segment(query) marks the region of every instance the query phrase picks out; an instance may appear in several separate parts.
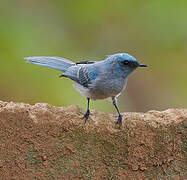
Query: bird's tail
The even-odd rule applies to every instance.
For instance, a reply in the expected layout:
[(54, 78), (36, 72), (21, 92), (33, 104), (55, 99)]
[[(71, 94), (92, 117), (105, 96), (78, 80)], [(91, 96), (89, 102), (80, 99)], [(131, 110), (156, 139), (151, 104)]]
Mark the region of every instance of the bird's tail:
[(36, 57), (29, 57), (23, 58), (27, 60), (27, 62), (38, 65), (51, 68), (56, 69), (61, 71), (65, 71), (71, 66), (75, 65), (75, 63), (73, 63), (73, 62), (63, 58), (59, 57), (49, 57), (43, 56), (40, 56)]

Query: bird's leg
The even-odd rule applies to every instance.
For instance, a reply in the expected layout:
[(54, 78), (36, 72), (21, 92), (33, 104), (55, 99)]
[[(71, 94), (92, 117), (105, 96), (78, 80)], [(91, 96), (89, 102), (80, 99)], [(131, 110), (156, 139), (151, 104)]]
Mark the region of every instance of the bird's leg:
[(117, 125), (118, 123), (120, 127), (122, 124), (122, 116), (119, 110), (116, 99), (115, 97), (112, 97), (113, 104), (115, 107), (118, 113), (118, 119), (116, 123)]
[(87, 106), (87, 110), (85, 114), (84, 113), (85, 122), (85, 124), (88, 119), (90, 114), (89, 104), (90, 106), (90, 98), (87, 98), (88, 101)]

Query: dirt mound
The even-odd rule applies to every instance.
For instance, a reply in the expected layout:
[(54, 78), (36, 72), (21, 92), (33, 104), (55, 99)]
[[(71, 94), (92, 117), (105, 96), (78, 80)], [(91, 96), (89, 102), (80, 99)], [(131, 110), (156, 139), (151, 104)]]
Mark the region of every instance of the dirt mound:
[(0, 179), (7, 180), (14, 179), (19, 180), (23, 179), (29, 180), (76, 179), (134, 179), (185, 179), (187, 170), (187, 110), (183, 109), (170, 109), (162, 112), (154, 111), (150, 111), (146, 113), (124, 113), (123, 120), (124, 123), (121, 129), (115, 126), (117, 116), (112, 114), (106, 114), (95, 111), (91, 111), (91, 117), (86, 125), (82, 119), (83, 111), (77, 106), (71, 106), (67, 108), (60, 107), (56, 107), (46, 104), (37, 104), (33, 106), (26, 104), (9, 102), (0, 102)]

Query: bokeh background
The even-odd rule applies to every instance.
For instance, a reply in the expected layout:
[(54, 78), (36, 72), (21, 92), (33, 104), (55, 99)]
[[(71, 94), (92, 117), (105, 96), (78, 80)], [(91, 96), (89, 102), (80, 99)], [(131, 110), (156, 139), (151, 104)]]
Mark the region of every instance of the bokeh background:
[[(187, 107), (187, 0), (145, 0), (143, 1), (135, 0), (40, 0), (24, 1), (26, 0), (0, 0), (0, 100), (30, 103), (44, 102), (59, 106), (65, 106), (76, 104), (84, 108), (86, 107), (86, 99), (80, 95), (72, 86), (73, 82), (66, 79), (59, 78), (60, 72), (30, 64), (24, 62), (23, 57), (32, 56), (60, 56), (74, 61), (87, 60), (103, 60), (108, 55), (120, 52), (127, 52), (133, 55), (141, 62), (149, 65), (149, 68), (138, 69), (129, 77), (126, 91), (119, 98), (120, 108), (122, 112), (127, 111), (145, 111), (153, 109), (162, 110), (172, 107), (176, 107), (180, 108)], [(115, 110), (109, 101), (104, 100), (100, 101), (92, 102), (91, 107), (106, 112), (115, 112)]]

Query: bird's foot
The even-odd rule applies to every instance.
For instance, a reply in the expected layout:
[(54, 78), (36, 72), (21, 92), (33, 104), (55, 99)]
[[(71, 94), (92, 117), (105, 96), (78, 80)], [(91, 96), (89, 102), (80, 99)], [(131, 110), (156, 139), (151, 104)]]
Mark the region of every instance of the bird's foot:
[(88, 111), (87, 109), (86, 113), (85, 113), (83, 118), (85, 119), (85, 123), (86, 123), (89, 117), (90, 113), (89, 109)]
[(117, 124), (118, 124), (120, 128), (122, 125), (122, 117), (124, 117), (120, 114), (119, 113), (118, 119), (116, 123)]

